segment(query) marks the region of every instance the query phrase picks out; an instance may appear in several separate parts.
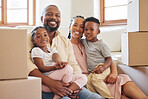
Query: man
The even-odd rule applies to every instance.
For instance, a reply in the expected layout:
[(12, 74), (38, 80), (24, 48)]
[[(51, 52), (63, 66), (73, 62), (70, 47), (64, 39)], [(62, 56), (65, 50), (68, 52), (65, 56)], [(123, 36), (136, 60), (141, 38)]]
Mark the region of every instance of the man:
[[(62, 61), (68, 62), (73, 68), (74, 74), (80, 74), (82, 73), (80, 68), (76, 61), (73, 51), (72, 45), (71, 44), (69, 40), (65, 37), (59, 34), (60, 33), (56, 30), (59, 28), (61, 20), (60, 16), (60, 12), (57, 6), (53, 5), (48, 5), (43, 11), (43, 13), (41, 17), (41, 22), (42, 20), (43, 24), (47, 31), (50, 39), (50, 43), (49, 47), (54, 48), (52, 47), (56, 47), (57, 51), (58, 51), (60, 56), (62, 59)], [(71, 99), (68, 97), (65, 96), (67, 96), (71, 94), (71, 90), (68, 89), (65, 84), (59, 81), (56, 81), (48, 77), (43, 75), (31, 61), (32, 60), (28, 60), (29, 64), (28, 62), (29, 75), (32, 76), (34, 76), (42, 78), (42, 83), (47, 86), (49, 87), (52, 92), (47, 93), (43, 92), (42, 93), (42, 99), (52, 99), (54, 94), (56, 94), (64, 98), (61, 99)], [(97, 94), (93, 93), (89, 91), (85, 88), (82, 88), (82, 89), (78, 95), (80, 99), (100, 99), (101, 97)], [(72, 97), (74, 95), (73, 93)], [(65, 97), (63, 97), (64, 95)]]

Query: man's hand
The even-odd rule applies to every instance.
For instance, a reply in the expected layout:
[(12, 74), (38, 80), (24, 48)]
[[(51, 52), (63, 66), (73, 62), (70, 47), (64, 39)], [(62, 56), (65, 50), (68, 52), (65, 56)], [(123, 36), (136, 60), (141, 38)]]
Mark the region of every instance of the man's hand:
[(104, 82), (106, 83), (113, 84), (116, 82), (117, 78), (117, 73), (110, 73), (107, 77)]
[(78, 97), (79, 92), (83, 89), (80, 89), (75, 91), (71, 94), (73, 95), (68, 96), (72, 99), (79, 99), (79, 95)]
[(67, 85), (62, 83), (62, 82), (54, 80), (53, 79), (52, 84), (51, 82), (49, 86), (48, 86), (53, 93), (61, 97), (71, 95), (72, 93), (72, 91), (66, 87)]

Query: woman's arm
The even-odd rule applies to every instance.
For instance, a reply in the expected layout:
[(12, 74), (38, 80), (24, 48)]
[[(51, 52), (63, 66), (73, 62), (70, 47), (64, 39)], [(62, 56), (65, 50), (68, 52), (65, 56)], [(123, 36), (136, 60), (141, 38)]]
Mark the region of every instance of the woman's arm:
[(118, 73), (117, 70), (116, 65), (113, 60), (112, 63), (110, 67), (111, 71), (110, 73), (105, 80), (106, 83), (108, 83), (112, 84), (116, 82)]
[(56, 67), (54, 66), (44, 66), (43, 62), (41, 58), (34, 57), (33, 59), (35, 64), (39, 69), (41, 72), (48, 72), (54, 70), (56, 70)]

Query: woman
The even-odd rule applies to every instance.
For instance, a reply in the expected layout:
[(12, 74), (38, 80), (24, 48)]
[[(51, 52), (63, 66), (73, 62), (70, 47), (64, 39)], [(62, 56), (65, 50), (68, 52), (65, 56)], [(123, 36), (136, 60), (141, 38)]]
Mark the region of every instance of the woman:
[[(116, 99), (130, 99), (128, 98), (137, 99), (147, 99), (147, 97), (131, 80), (127, 75), (123, 74), (117, 75), (117, 70), (115, 65), (112, 61), (111, 70), (111, 72), (109, 76), (107, 77), (105, 81), (109, 90), (110, 90), (111, 95)], [(80, 16), (75, 16), (71, 21), (69, 28), (70, 32), (69, 37), (73, 46), (74, 51), (76, 58), (76, 59), (82, 70), (83, 74), (89, 75), (88, 74), (86, 59), (86, 56), (84, 48), (81, 42), (81, 38), (83, 34), (84, 22), (84, 17)]]

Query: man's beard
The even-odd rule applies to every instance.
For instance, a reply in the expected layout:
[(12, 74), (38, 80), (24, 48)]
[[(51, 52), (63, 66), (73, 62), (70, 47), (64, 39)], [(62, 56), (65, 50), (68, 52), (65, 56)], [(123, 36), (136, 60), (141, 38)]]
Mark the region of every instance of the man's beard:
[(59, 22), (56, 22), (57, 26), (53, 28), (49, 26), (48, 22), (53, 21), (51, 20), (46, 20), (47, 24), (44, 24), (45, 29), (50, 32), (52, 32), (56, 31), (59, 27)]

